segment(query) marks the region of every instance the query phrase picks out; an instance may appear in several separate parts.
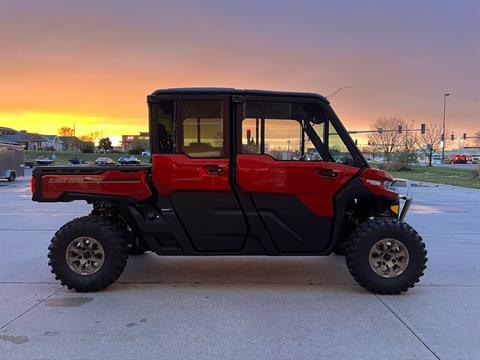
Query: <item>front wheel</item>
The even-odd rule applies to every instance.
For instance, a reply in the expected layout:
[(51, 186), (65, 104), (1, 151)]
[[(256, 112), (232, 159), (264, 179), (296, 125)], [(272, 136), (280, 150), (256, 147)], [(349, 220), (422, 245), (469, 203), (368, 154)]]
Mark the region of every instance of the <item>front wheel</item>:
[(54, 236), (49, 247), (49, 263), (56, 280), (60, 280), (62, 284), (79, 292), (91, 292), (103, 289), (112, 284), (121, 274), (126, 266), (128, 255), (127, 240), (121, 228), (109, 220), (98, 216), (91, 215), (76, 219), (64, 225)]
[(427, 252), (422, 239), (414, 229), (408, 224), (392, 218), (375, 218), (367, 221), (356, 228), (346, 244), (346, 263), (351, 274), (360, 285), (375, 293), (384, 294), (398, 294), (407, 290), (418, 282), (426, 268)]

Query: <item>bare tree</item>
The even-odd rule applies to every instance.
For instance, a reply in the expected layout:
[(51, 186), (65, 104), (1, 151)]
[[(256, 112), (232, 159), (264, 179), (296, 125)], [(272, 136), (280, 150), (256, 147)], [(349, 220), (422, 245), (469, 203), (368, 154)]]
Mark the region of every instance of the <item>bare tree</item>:
[(74, 136), (75, 132), (76, 131), (72, 128), (65, 126), (58, 129), (58, 135), (61, 136)]
[(371, 130), (376, 131), (369, 136), (369, 142), (375, 151), (383, 153), (384, 160), (388, 165), (392, 159), (392, 154), (399, 150), (399, 146), (403, 144), (405, 138), (404, 134), (398, 131), (399, 126), (402, 126), (402, 129), (405, 129), (405, 123), (402, 119), (395, 117), (391, 117), (387, 118), (383, 117), (375, 120), (371, 125)]
[(430, 122), (432, 123), (427, 124), (425, 134), (420, 134), (419, 137), (420, 150), (428, 157), (428, 166), (432, 166), (432, 159), (435, 152), (441, 148), (441, 141), (442, 129), (440, 125), (436, 123)]

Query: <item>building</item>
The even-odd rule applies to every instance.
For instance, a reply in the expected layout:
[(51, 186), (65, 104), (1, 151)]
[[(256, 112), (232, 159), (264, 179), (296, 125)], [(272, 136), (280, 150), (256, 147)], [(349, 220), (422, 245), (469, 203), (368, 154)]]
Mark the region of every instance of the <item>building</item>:
[(16, 133), (17, 131), (13, 129), (5, 127), (1, 127), (0, 125), (0, 135), (11, 135)]
[(29, 133), (24, 130), (18, 131), (10, 128), (0, 127), (0, 141), (4, 143), (17, 144), (22, 145), (25, 150), (41, 150), (64, 151), (81, 151), (84, 147), (85, 143), (76, 137), (72, 136), (42, 135), (43, 134)]
[(128, 152), (129, 149), (132, 142), (139, 140), (142, 140), (149, 141), (149, 132), (140, 132), (139, 135), (122, 135), (121, 146), (122, 153), (123, 152)]
[(76, 137), (74, 136), (59, 136), (58, 139), (60, 143), (59, 146), (58, 150), (65, 151), (82, 151), (83, 147), (84, 147), (85, 143)]

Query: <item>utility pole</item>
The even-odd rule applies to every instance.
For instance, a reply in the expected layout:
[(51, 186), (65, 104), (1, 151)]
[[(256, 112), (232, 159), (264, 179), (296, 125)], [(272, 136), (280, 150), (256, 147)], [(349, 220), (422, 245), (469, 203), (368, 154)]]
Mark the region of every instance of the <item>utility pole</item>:
[(446, 140), (445, 134), (446, 122), (446, 97), (451, 95), (449, 94), (451, 93), (445, 93), (443, 98), (444, 102), (443, 113), (443, 118), (442, 137), (442, 157), (441, 155), (442, 163), (446, 162), (445, 161), (445, 155), (444, 157)]

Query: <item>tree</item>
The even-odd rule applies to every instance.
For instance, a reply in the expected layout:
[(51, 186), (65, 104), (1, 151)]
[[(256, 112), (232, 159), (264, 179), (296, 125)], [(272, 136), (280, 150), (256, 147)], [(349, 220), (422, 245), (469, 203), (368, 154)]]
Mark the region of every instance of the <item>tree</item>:
[(58, 129), (58, 135), (61, 136), (74, 136), (75, 134), (75, 130), (73, 128), (67, 127), (62, 127)]
[(85, 134), (87, 135), (83, 135), (79, 136), (79, 139), (84, 142), (92, 142), (94, 141), (93, 137), (90, 136), (90, 134)]
[(394, 163), (390, 167), (394, 170), (401, 170), (399, 171), (407, 170), (411, 170), (411, 165), (418, 161), (418, 155), (417, 151), (419, 142), (418, 137), (414, 131), (410, 133), (402, 128), (402, 132), (404, 135), (398, 150), (396, 152), (394, 158)]
[(95, 143), (96, 140), (100, 138), (101, 132), (99, 131), (94, 131), (80, 136), (79, 139), (86, 142), (91, 142)]
[(93, 153), (95, 150), (95, 145), (93, 142), (85, 141), (81, 141), (80, 148), (83, 153)]
[(135, 154), (139, 155), (144, 151), (148, 150), (149, 148), (149, 144), (148, 140), (146, 140), (136, 139), (131, 142), (129, 146), (129, 151), (127, 151), (131, 154)]
[(99, 141), (98, 149), (101, 150), (105, 151), (103, 152), (113, 149), (113, 147), (110, 139), (108, 138), (110, 137), (105, 137), (107, 138), (101, 138)]
[(433, 122), (426, 125), (426, 129), (425, 134), (420, 134), (419, 137), (420, 150), (427, 156), (428, 160), (428, 166), (431, 167), (432, 165), (432, 159), (435, 152), (441, 148), (442, 127), (438, 124)]
[(394, 117), (388, 118), (377, 118), (371, 125), (371, 130), (376, 131), (369, 136), (369, 142), (375, 151), (383, 153), (384, 159), (388, 166), (392, 159), (392, 154), (398, 150), (404, 140), (404, 134), (397, 132), (400, 125), (405, 130), (405, 123), (402, 119)]

